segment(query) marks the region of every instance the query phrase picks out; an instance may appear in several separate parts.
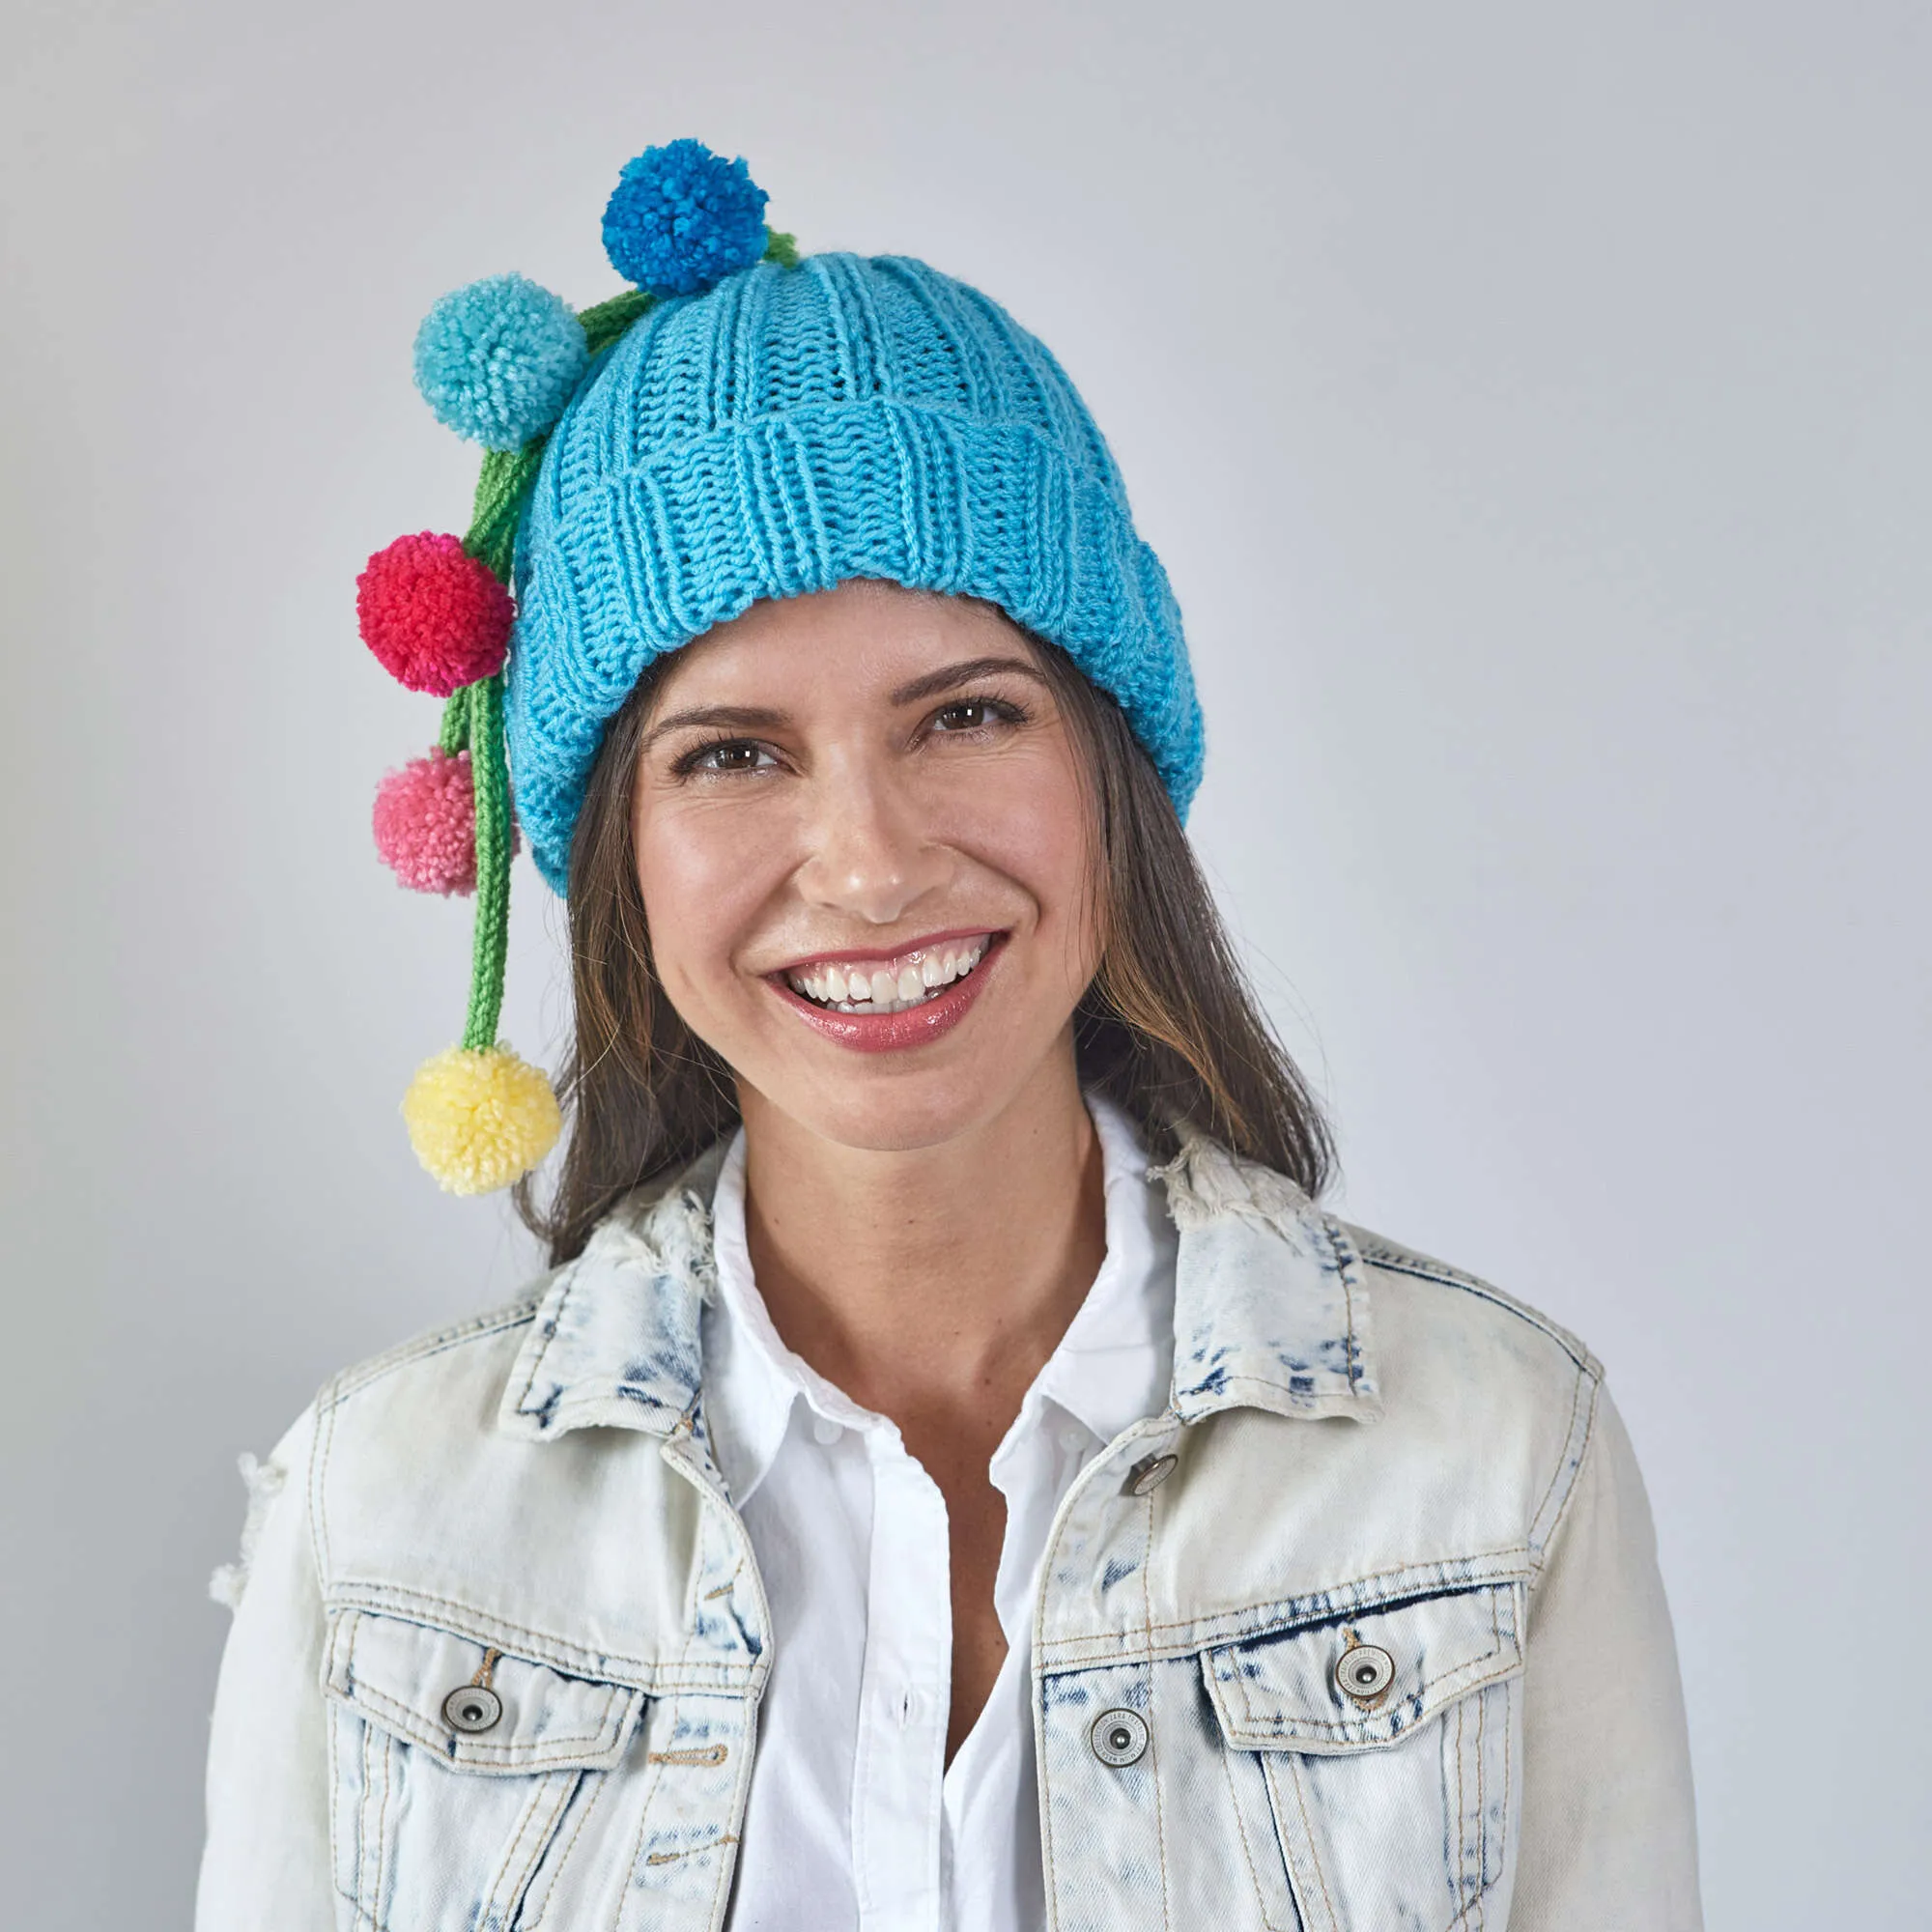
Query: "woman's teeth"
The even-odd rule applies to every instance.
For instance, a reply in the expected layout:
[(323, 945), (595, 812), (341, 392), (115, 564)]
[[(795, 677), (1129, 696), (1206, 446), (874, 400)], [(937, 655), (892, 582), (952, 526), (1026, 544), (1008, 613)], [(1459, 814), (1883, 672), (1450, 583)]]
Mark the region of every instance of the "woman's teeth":
[(879, 964), (829, 962), (784, 975), (791, 989), (804, 997), (843, 1013), (893, 1013), (924, 1004), (950, 983), (971, 972), (984, 955), (989, 940), (984, 938), (946, 945)]

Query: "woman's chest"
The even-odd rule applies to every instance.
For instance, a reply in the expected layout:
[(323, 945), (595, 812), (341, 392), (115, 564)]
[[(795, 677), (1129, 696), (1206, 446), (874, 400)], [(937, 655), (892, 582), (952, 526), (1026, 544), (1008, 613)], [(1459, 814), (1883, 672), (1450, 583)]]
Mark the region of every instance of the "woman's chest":
[[(333, 1843), (344, 1924), (391, 1932), (484, 1927), (955, 1926), (1005, 1925), (1448, 1926), (1480, 1908), (1504, 1917), (1520, 1797), (1521, 1625), (1533, 1498), (1497, 1468), (1472, 1500), (1470, 1469), (1443, 1473), (1440, 1502), (1353, 1424), (1321, 1433), (1277, 1417), (1144, 1423), (1093, 1461), (1041, 1526), (1019, 1622), (1033, 1651), (988, 1706), (984, 1761), (944, 1765), (952, 1667), (945, 1505), (914, 1463), (847, 1486), (808, 1465), (733, 1510), (696, 1445), (631, 1437), (599, 1448), (675, 1474), (637, 1486), (639, 1548), (615, 1565), (606, 1550), (623, 1483), (603, 1480), (598, 1507), (534, 1472), (479, 1486), (417, 1541), (387, 1542), (389, 1577), (333, 1590), (329, 1667)], [(536, 1524), (545, 1557), (506, 1610), (502, 1559)], [(980, 1894), (948, 1885), (948, 1851), (985, 1876)], [(656, 1606), (641, 1624), (631, 1576), (653, 1576)]]

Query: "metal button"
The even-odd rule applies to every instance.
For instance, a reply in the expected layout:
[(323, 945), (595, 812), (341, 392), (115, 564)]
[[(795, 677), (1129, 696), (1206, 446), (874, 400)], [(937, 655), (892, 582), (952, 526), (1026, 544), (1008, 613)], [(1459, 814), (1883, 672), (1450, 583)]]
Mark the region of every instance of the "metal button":
[(1129, 1492), (1139, 1498), (1150, 1494), (1171, 1475), (1178, 1465), (1179, 1458), (1171, 1453), (1149, 1458), (1136, 1464), (1130, 1472), (1128, 1485)]
[(501, 1700), (492, 1690), (482, 1686), (466, 1685), (450, 1692), (443, 1701), (441, 1708), (443, 1719), (456, 1732), (474, 1734), (488, 1731), (500, 1720), (503, 1711)]
[(1345, 1651), (1335, 1664), (1333, 1675), (1337, 1689), (1358, 1704), (1371, 1707), (1384, 1696), (1394, 1680), (1396, 1663), (1388, 1652), (1377, 1646), (1357, 1644)]
[(1134, 1764), (1146, 1751), (1150, 1736), (1148, 1724), (1136, 1713), (1122, 1708), (1104, 1712), (1090, 1729), (1090, 1742), (1095, 1756), (1103, 1763), (1115, 1769)]

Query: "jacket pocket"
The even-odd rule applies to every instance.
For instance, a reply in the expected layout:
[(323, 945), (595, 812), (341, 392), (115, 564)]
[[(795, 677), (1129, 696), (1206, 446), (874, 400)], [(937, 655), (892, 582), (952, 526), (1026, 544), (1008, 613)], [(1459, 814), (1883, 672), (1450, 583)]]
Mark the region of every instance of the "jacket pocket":
[(330, 1706), (331, 1844), (336, 1889), (351, 1910), (344, 1922), (364, 1932), (510, 1932), (530, 1922), (526, 1904), (548, 1895), (574, 1834), (565, 1824), (593, 1804), (599, 1783), (624, 1759), (645, 1701), (640, 1689), (567, 1674), (533, 1657), (504, 1653), (465, 1635), (403, 1618), (354, 1608), (334, 1612), (324, 1665), (324, 1690)]
[(1304, 1932), (1375, 1932), (1391, 1925), (1470, 1927), (1506, 1921), (1520, 1760), (1521, 1586), (1508, 1582), (1387, 1605), (1346, 1620), (1209, 1650), (1202, 1659), (1207, 1690), (1232, 1761), (1237, 1804), (1261, 1829), (1271, 1819)]

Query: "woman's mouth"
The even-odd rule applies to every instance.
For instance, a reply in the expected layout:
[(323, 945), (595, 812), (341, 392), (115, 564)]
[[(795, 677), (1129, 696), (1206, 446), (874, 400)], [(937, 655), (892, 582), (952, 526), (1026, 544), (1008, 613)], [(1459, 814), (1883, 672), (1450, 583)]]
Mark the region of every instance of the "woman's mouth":
[(933, 937), (889, 956), (832, 955), (804, 961), (767, 976), (767, 982), (795, 1013), (818, 1034), (847, 1047), (871, 1052), (899, 1050), (935, 1039), (957, 1024), (977, 1000), (1006, 934), (981, 931)]
[(791, 990), (814, 1004), (841, 1013), (889, 1014), (911, 1009), (933, 1000), (949, 985), (972, 973), (986, 952), (992, 935), (982, 934), (967, 939), (939, 942), (880, 961), (829, 959), (785, 971), (784, 978)]

